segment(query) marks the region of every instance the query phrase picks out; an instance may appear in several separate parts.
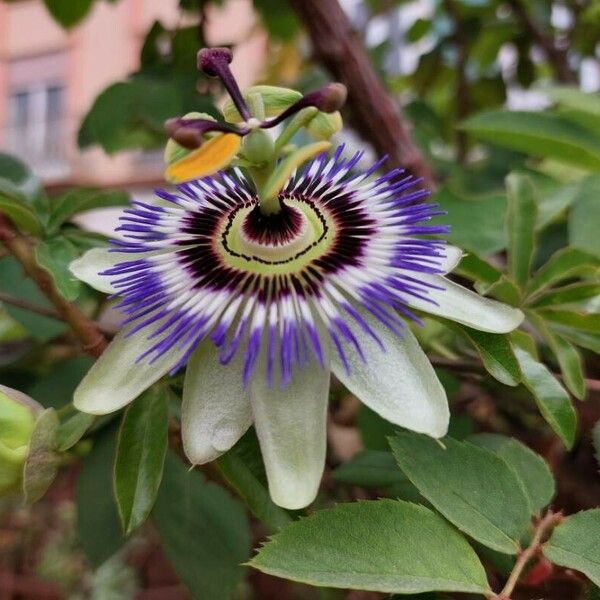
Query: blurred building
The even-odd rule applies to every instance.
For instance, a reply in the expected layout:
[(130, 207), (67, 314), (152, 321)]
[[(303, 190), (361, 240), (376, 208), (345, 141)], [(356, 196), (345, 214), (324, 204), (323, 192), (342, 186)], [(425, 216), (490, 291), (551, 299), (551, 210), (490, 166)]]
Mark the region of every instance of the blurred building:
[[(72, 30), (66, 32), (49, 15), (42, 0), (25, 0), (6, 2), (0, 0), (0, 150), (19, 156), (50, 186), (81, 185), (117, 186), (143, 189), (162, 179), (162, 161), (160, 152), (127, 152), (108, 157), (100, 148), (80, 150), (76, 146), (77, 128), (98, 94), (109, 85), (137, 70), (141, 46), (152, 23), (159, 19), (167, 28), (189, 23), (190, 16), (179, 12), (177, 0), (121, 0), (113, 3), (97, 0), (87, 18)], [(257, 23), (250, 0), (229, 0), (220, 7), (209, 6), (205, 22), (205, 34), (212, 45), (236, 44), (233, 69), (243, 86), (252, 84), (260, 75), (265, 54), (265, 37)]]

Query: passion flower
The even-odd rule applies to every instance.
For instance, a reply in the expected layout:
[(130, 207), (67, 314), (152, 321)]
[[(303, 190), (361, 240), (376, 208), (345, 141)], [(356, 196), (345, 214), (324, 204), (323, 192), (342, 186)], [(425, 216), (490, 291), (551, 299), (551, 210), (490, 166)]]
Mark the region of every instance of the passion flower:
[[(447, 227), (427, 223), (440, 212), (418, 181), (396, 169), (378, 176), (382, 160), (363, 172), (357, 169), (361, 153), (345, 159), (343, 146), (329, 155), (323, 152), (299, 168), (298, 152), (282, 156), (249, 152), (244, 140), (231, 158), (229, 170), (182, 183), (172, 190), (158, 190), (155, 203), (134, 202), (122, 215), (122, 240), (114, 241), (111, 250), (93, 249), (72, 264), (73, 274), (92, 285), (121, 298), (117, 306), (125, 315), (123, 328), (78, 386), (74, 399), (77, 409), (100, 415), (124, 406), (164, 375), (186, 368), (183, 392), (182, 431), (185, 452), (193, 465), (211, 461), (232, 447), (253, 422), (258, 434), (273, 501), (289, 509), (307, 506), (316, 496), (324, 464), (326, 448), (326, 415), (331, 373), (373, 410), (392, 423), (436, 437), (446, 434), (449, 414), (445, 391), (407, 324), (418, 323), (420, 310), (490, 332), (509, 332), (524, 318), (519, 310), (482, 297), (444, 277), (457, 265), (463, 253), (434, 236), (446, 233)], [(325, 106), (323, 94), (302, 99), (269, 120), (263, 115), (254, 116), (225, 68), (228, 55), (204, 55), (203, 69), (221, 76), (232, 94), (243, 123), (210, 130), (243, 138), (274, 121), (280, 123), (308, 108), (324, 112), (338, 107), (336, 101)], [(167, 126), (182, 141), (186, 124), (183, 119)], [(270, 147), (275, 154), (282, 146), (276, 141)], [(195, 138), (202, 149), (205, 137)], [(244, 162), (245, 172), (234, 164)]]

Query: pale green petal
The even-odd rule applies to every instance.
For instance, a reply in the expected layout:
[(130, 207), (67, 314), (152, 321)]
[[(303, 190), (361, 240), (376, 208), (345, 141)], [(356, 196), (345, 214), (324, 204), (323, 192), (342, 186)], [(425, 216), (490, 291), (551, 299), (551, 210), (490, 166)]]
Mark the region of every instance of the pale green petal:
[(444, 274), (451, 272), (457, 267), (461, 260), (464, 255), (463, 250), (455, 246), (450, 245), (446, 245), (444, 249), (445, 258), (442, 261), (440, 268)]
[[(107, 248), (93, 248), (85, 253), (80, 257), (70, 263), (69, 268), (71, 272), (75, 277), (101, 292), (108, 293), (116, 293), (110, 282), (110, 277), (98, 275), (99, 273), (113, 267), (118, 262), (124, 261), (123, 254), (113, 252), (109, 252)], [(127, 260), (133, 260), (133, 258), (128, 257)]]
[(362, 361), (355, 351), (346, 352), (351, 371), (349, 375), (336, 355), (332, 357), (332, 371), (343, 384), (367, 406), (390, 422), (427, 435), (438, 438), (446, 435), (449, 419), (449, 412), (446, 394), (431, 364), (413, 334), (406, 328), (401, 337), (390, 330), (369, 314), (363, 312), (362, 316), (383, 344), (385, 350), (370, 336), (361, 331), (355, 333), (367, 361)]
[(127, 338), (122, 330), (112, 341), (87, 373), (75, 391), (73, 401), (76, 408), (81, 411), (93, 414), (105, 414), (118, 410), (133, 400), (170, 370), (181, 353), (174, 350), (168, 352), (150, 365), (147, 359), (136, 364), (136, 359), (148, 349), (153, 342), (148, 341), (145, 332), (139, 332)]
[(434, 302), (431, 302), (408, 296), (406, 300), (410, 306), (429, 313), (461, 323), (481, 331), (496, 333), (507, 333), (517, 328), (523, 320), (524, 316), (520, 310), (503, 303), (483, 297), (441, 276), (425, 274), (420, 274), (418, 279), (444, 289), (429, 289), (426, 296)]
[(182, 418), (182, 436), (184, 451), (192, 464), (201, 464), (212, 461), (232, 447), (251, 425), (252, 416), (248, 389), (243, 387), (242, 376), (243, 352), (237, 352), (233, 360), (227, 365), (221, 365), (218, 360), (218, 350), (213, 343), (207, 340), (199, 345), (188, 362), (183, 391)]
[(300, 509), (311, 503), (317, 494), (324, 467), (326, 450), (326, 417), (330, 377), (329, 366), (322, 368), (314, 362), (302, 369), (295, 367), (291, 383), (281, 390), (276, 380), (270, 389), (265, 378), (264, 364), (259, 363), (250, 384), (250, 389), (255, 428), (257, 432), (266, 469), (271, 497), (276, 504), (288, 509)]

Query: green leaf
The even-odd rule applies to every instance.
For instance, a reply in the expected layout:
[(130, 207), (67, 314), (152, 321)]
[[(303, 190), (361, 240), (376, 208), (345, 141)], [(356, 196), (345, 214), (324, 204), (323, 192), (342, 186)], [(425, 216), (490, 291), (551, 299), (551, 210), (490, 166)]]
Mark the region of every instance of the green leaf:
[(507, 177), (506, 182), (508, 204), (507, 217), (508, 244), (507, 248), (509, 273), (520, 288), (524, 288), (528, 280), (535, 246), (535, 225), (537, 217), (537, 206), (535, 198), (533, 185), (527, 176), (521, 174), (513, 173)]
[(547, 463), (542, 457), (520, 442), (518, 440), (497, 434), (484, 433), (471, 436), (468, 440), (477, 445), (487, 448), (502, 458), (515, 473), (523, 486), (526, 493), (531, 514), (539, 514), (541, 510), (549, 504), (555, 493), (555, 484), (553, 476)]
[[(528, 501), (520, 481), (504, 461), (489, 451), (466, 442), (459, 442), (451, 438), (444, 438), (442, 443), (423, 435), (410, 432), (403, 432), (388, 439), (396, 460), (403, 471), (427, 500), (450, 521), (467, 534), (488, 547), (507, 554), (514, 554), (518, 552), (520, 538), (526, 532), (529, 521), (529, 508)], [(510, 503), (505, 502), (510, 497)]]
[(39, 500), (46, 492), (56, 477), (58, 466), (58, 456), (55, 451), (56, 443), (56, 435), (59, 423), (56, 412), (51, 408), (45, 410), (37, 417), (32, 434), (28, 454), (23, 471), (23, 490), (25, 502), (31, 504)]
[(46, 207), (47, 198), (46, 198), (41, 181), (29, 168), (23, 161), (11, 155), (0, 152), (0, 177), (2, 181), (8, 181), (13, 184), (26, 200), (31, 207), (35, 208), (39, 211)]
[(281, 3), (280, 0), (254, 0), (254, 6), (259, 13), (266, 28), (269, 33), (274, 39), (286, 40), (290, 40), (299, 32), (299, 24), (295, 14), (291, 8), (287, 3)]
[(582, 359), (576, 348), (565, 339), (555, 332), (549, 327), (541, 316), (533, 311), (528, 311), (528, 317), (539, 331), (558, 361), (566, 385), (570, 392), (578, 399), (584, 399), (586, 392), (586, 387), (584, 377)]
[(539, 296), (531, 301), (531, 306), (535, 308), (557, 307), (570, 304), (580, 303), (581, 301), (600, 296), (600, 284), (596, 283), (577, 283), (548, 291)]
[(545, 93), (554, 101), (563, 106), (587, 113), (589, 117), (596, 118), (600, 118), (600, 99), (596, 93), (586, 93), (577, 88), (571, 87), (555, 87), (544, 89)]
[(0, 212), (8, 216), (17, 228), (22, 231), (35, 235), (39, 235), (42, 230), (41, 224), (33, 209), (28, 205), (25, 197), (11, 181), (0, 177)]
[(481, 294), (494, 297), (499, 300), (514, 306), (520, 306), (522, 303), (522, 295), (521, 291), (514, 282), (505, 275), (502, 275), (497, 281), (489, 285), (481, 283), (475, 285), (476, 290)]
[(127, 149), (149, 149), (157, 147), (166, 141), (166, 135), (163, 131), (163, 124), (166, 119), (182, 113), (182, 103), (181, 92), (171, 80), (154, 77), (140, 77), (140, 78), (114, 84), (105, 89), (97, 98), (82, 122), (78, 135), (78, 143), (81, 149), (98, 143), (108, 154)]
[(77, 299), (82, 288), (81, 282), (75, 278), (69, 269), (70, 263), (78, 257), (79, 253), (73, 243), (63, 237), (57, 237), (48, 239), (41, 240), (36, 248), (36, 257), (39, 264), (41, 266), (50, 273), (58, 291), (64, 298), (72, 302)]
[(463, 122), (461, 128), (477, 138), (494, 144), (541, 157), (552, 158), (577, 166), (589, 169), (600, 170), (600, 139), (587, 129), (560, 116), (548, 113), (500, 110), (484, 112), (474, 116)]
[(46, 7), (55, 21), (65, 28), (71, 28), (85, 18), (93, 4), (93, 0), (43, 0)]
[(276, 531), (291, 522), (292, 518), (288, 512), (275, 504), (271, 499), (267, 487), (257, 477), (243, 459), (234, 450), (230, 451), (218, 458), (217, 463), (219, 469), (226, 480), (244, 501), (255, 516), (271, 531)]
[(600, 508), (577, 513), (566, 518), (556, 527), (550, 539), (543, 546), (544, 555), (552, 562), (564, 567), (574, 569), (583, 573), (596, 585), (600, 585), (600, 545), (598, 541), (600, 537)]
[(76, 411), (76, 413), (63, 423), (60, 426), (57, 433), (57, 450), (61, 452), (67, 451), (80, 441), (90, 427), (94, 422), (96, 417), (90, 414)]
[(441, 187), (431, 199), (449, 214), (437, 219), (441, 223), (451, 226), (447, 237), (448, 241), (464, 249), (485, 257), (497, 252), (506, 246), (506, 231), (497, 224), (503, 222), (506, 214), (506, 198), (501, 195), (477, 196), (459, 196), (446, 187)]
[(600, 195), (600, 176), (591, 176), (584, 180), (580, 185), (569, 214), (569, 238), (571, 245), (600, 259), (600, 238), (597, 225), (600, 221), (600, 203), (598, 199)]
[(195, 600), (222, 600), (230, 597), (233, 591), (244, 576), (244, 569), (240, 565), (249, 558), (250, 536), (245, 511), (240, 502), (230, 497), (227, 492), (215, 484), (205, 481), (199, 472), (190, 470), (170, 451), (166, 459), (163, 481), (152, 516), (158, 530), (164, 552), (181, 580), (188, 588)]
[(460, 275), (465, 277), (473, 281), (477, 281), (490, 284), (495, 282), (502, 277), (502, 272), (488, 262), (472, 253), (464, 256), (455, 271)]
[(76, 500), (77, 506), (77, 527), (80, 545), (92, 567), (97, 568), (121, 548), (125, 540), (121, 530), (116, 503), (112, 492), (112, 477), (116, 427), (110, 427), (100, 431), (94, 437), (94, 445), (90, 453), (83, 462), (78, 481)]
[(523, 382), (532, 394), (542, 415), (552, 428), (559, 436), (568, 449), (572, 447), (575, 440), (577, 421), (575, 412), (568, 394), (556, 379), (544, 365), (536, 360), (527, 352), (517, 347), (514, 347), (515, 356), (519, 362), (523, 378)]
[(566, 248), (560, 250), (553, 255), (548, 262), (541, 267), (534, 275), (530, 281), (527, 289), (530, 294), (551, 286), (559, 282), (582, 274), (593, 273), (597, 268), (597, 260), (591, 255), (576, 249), (570, 248)]
[(164, 462), (168, 444), (168, 404), (164, 391), (155, 385), (139, 397), (125, 411), (119, 431), (114, 469), (114, 489), (124, 534), (128, 535), (146, 520), (153, 507), (162, 477)]
[(125, 191), (115, 190), (104, 190), (92, 188), (73, 188), (53, 202), (48, 225), (48, 230), (50, 234), (56, 233), (61, 225), (75, 215), (82, 212), (94, 209), (128, 205), (129, 200), (129, 196)]
[(567, 327), (556, 326), (552, 323), (552, 329), (570, 341), (579, 346), (590, 350), (600, 355), (600, 334), (596, 334), (583, 332)]
[(508, 336), (501, 334), (496, 334), (479, 331), (463, 325), (452, 325), (452, 328), (465, 336), (473, 345), (477, 351), (487, 371), (496, 379), (505, 385), (514, 386), (518, 385), (521, 379), (521, 375), (518, 363), (513, 353)]
[(481, 593), (489, 592), (484, 571), (474, 552), (460, 534), (440, 517), (425, 507), (397, 500), (379, 500), (342, 504), (332, 509), (319, 511), (288, 526), (263, 545), (249, 564), (260, 571), (279, 577), (317, 586), (358, 589), (391, 593), (416, 593), (436, 590)]
[(543, 309), (538, 312), (544, 319), (565, 327), (569, 327), (593, 334), (600, 334), (600, 313), (589, 313), (563, 310), (553, 309)]
[(558, 187), (554, 186), (549, 190), (543, 191), (536, 190), (536, 194), (538, 201), (538, 214), (536, 226), (536, 230), (540, 231), (554, 221), (570, 207), (574, 201), (580, 184), (576, 183)]
[(393, 456), (390, 452), (377, 451), (373, 450), (364, 450), (356, 455), (333, 471), (333, 478), (337, 481), (351, 485), (356, 485), (368, 488), (381, 488), (396, 484), (405, 482), (406, 478), (400, 470)]

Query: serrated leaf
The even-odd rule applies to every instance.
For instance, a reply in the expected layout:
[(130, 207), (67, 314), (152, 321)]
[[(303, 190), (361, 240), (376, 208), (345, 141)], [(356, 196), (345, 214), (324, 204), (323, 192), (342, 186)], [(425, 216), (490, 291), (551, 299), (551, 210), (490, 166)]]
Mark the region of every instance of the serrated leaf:
[(551, 329), (540, 315), (532, 311), (528, 311), (528, 317), (539, 331), (558, 361), (565, 384), (571, 393), (578, 399), (584, 399), (586, 392), (586, 387), (584, 378), (582, 358), (576, 348), (565, 339)]
[(569, 241), (572, 246), (600, 258), (600, 238), (597, 225), (600, 221), (600, 203), (598, 199), (600, 195), (600, 176), (591, 176), (581, 182), (569, 214)]
[(469, 438), (472, 443), (487, 448), (505, 460), (508, 465), (515, 473), (524, 487), (527, 496), (531, 514), (539, 514), (542, 509), (549, 504), (555, 493), (555, 485), (554, 478), (546, 461), (538, 454), (517, 440), (498, 434), (483, 433), (474, 435)]
[(577, 421), (576, 414), (568, 394), (548, 369), (542, 363), (537, 361), (527, 352), (517, 347), (514, 347), (515, 356), (519, 362), (523, 378), (523, 382), (532, 394), (542, 415), (548, 423), (561, 439), (568, 449), (572, 447), (575, 440)]
[(513, 353), (509, 339), (507, 335), (489, 333), (476, 330), (463, 325), (452, 325), (452, 328), (465, 336), (473, 345), (477, 351), (487, 371), (496, 379), (505, 385), (514, 386), (518, 385), (521, 379), (521, 375), (518, 363)]
[(57, 433), (57, 450), (64, 453), (78, 443), (89, 428), (93, 423), (96, 417), (93, 415), (76, 411), (76, 413), (63, 423), (60, 426)]
[(594, 257), (589, 254), (573, 248), (566, 248), (558, 251), (537, 271), (531, 279), (527, 287), (528, 293), (532, 294), (537, 291), (551, 286), (561, 281), (580, 275), (587, 273), (593, 273), (597, 268), (598, 262)]
[(550, 538), (543, 546), (544, 555), (555, 564), (583, 572), (595, 585), (600, 585), (600, 545), (598, 541), (600, 537), (600, 509), (591, 509), (593, 510), (582, 511), (566, 518), (555, 528)]
[(51, 274), (58, 292), (66, 299), (70, 301), (76, 300), (82, 288), (81, 282), (75, 278), (69, 269), (70, 263), (78, 257), (78, 252), (76, 247), (70, 241), (63, 237), (56, 237), (48, 239), (41, 240), (36, 248), (36, 257), (39, 264), (41, 266)]
[(206, 482), (199, 472), (190, 470), (170, 451), (166, 457), (163, 481), (152, 516), (160, 537), (162, 548), (181, 581), (187, 586), (193, 598), (199, 600), (219, 600), (229, 598), (244, 574), (244, 569), (239, 565), (248, 559), (250, 551), (250, 535), (243, 505), (214, 483)]
[(76, 496), (77, 512), (77, 529), (80, 545), (87, 559), (93, 567), (98, 567), (121, 548), (125, 540), (121, 532), (116, 502), (112, 493), (112, 478), (116, 428), (111, 426), (98, 432), (94, 437), (94, 444), (90, 453), (84, 460), (78, 479)]
[(104, 190), (93, 188), (73, 188), (61, 196), (53, 202), (47, 228), (50, 234), (56, 233), (61, 225), (67, 221), (73, 216), (82, 212), (94, 209), (128, 205), (129, 200), (129, 196), (125, 191), (115, 190)]
[(56, 446), (56, 435), (59, 424), (58, 417), (55, 410), (50, 408), (40, 413), (36, 420), (32, 434), (28, 453), (23, 470), (23, 490), (25, 502), (31, 504), (39, 500), (45, 493), (55, 479), (58, 468), (58, 456), (55, 450)]
[(463, 122), (461, 128), (477, 138), (494, 144), (541, 157), (552, 158), (577, 166), (589, 169), (600, 170), (600, 139), (587, 129), (558, 115), (549, 113), (499, 110), (480, 113)]
[(124, 414), (118, 436), (117, 447), (114, 468), (114, 489), (123, 531), (127, 536), (145, 521), (153, 507), (163, 474), (163, 468), (168, 442), (168, 406), (164, 391), (156, 385), (144, 393), (129, 406)]
[(62, 26), (66, 28), (72, 27), (85, 18), (89, 11), (92, 5), (94, 0), (43, 0), (46, 7), (53, 18)]
[(379, 500), (344, 504), (331, 509), (319, 511), (288, 526), (270, 539), (250, 562), (250, 566), (268, 574), (312, 585), (339, 588), (346, 588), (393, 593), (416, 593), (436, 590), (481, 593), (490, 593), (482, 566), (474, 552), (460, 534), (440, 517), (425, 507), (397, 500)]
[[(517, 554), (520, 539), (526, 531), (529, 523), (529, 505), (523, 487), (515, 474), (504, 461), (489, 451), (466, 442), (460, 442), (448, 437), (441, 443), (424, 435), (411, 432), (403, 432), (388, 439), (398, 465), (426, 499), (450, 521), (460, 529), (481, 543), (495, 550), (508, 554)], [(510, 504), (505, 501), (506, 497), (512, 498)]]

